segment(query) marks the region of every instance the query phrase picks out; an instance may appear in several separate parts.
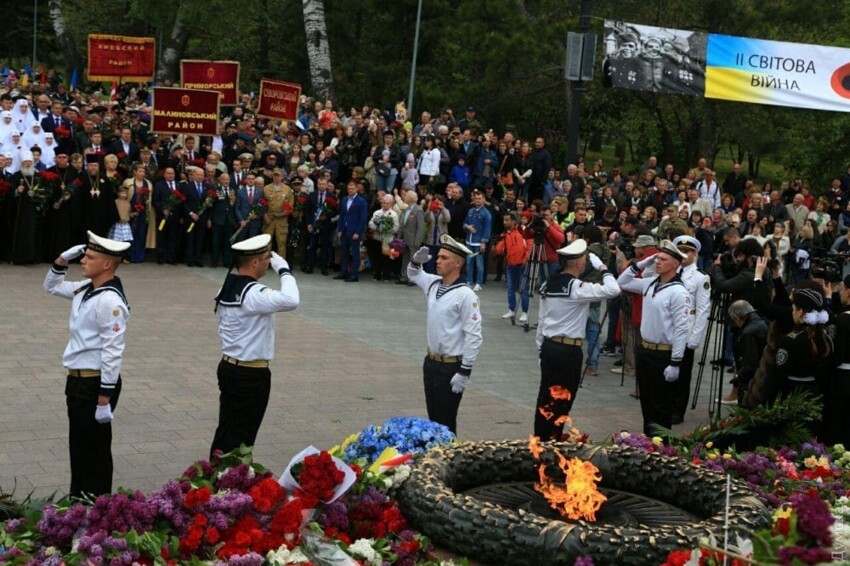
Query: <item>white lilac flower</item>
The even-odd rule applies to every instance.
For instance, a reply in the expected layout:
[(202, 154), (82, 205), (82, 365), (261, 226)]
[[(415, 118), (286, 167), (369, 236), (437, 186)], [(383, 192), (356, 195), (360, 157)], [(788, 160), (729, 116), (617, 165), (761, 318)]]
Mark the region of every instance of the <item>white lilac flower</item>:
[(380, 554), (376, 552), (372, 545), (375, 543), (373, 539), (360, 538), (348, 547), (348, 551), (353, 555), (359, 558), (366, 560), (370, 565), (379, 566), (382, 564), (382, 558)]
[(289, 551), (286, 545), (282, 545), (278, 550), (269, 552), (266, 556), (266, 560), (273, 566), (285, 566), (291, 564), (300, 564), (310, 562), (309, 558), (301, 551), (299, 546)]

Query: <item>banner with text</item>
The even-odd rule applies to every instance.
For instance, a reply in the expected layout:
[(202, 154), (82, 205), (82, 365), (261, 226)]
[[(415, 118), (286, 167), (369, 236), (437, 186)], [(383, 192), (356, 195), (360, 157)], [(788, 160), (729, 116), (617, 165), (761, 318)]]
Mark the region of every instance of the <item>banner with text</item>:
[(188, 89), (207, 90), (215, 90), (221, 93), (221, 106), (234, 106), (238, 104), (238, 93), (240, 69), (240, 62), (230, 61), (181, 60), (181, 86)]
[(88, 79), (92, 81), (150, 82), (154, 76), (156, 57), (156, 46), (154, 38), (133, 37), (90, 34), (88, 38)]
[(259, 91), (259, 97), (257, 114), (264, 117), (276, 119), (293, 121), (297, 119), (302, 85), (267, 79), (261, 79)]
[(605, 20), (605, 57), (602, 68), (610, 86), (655, 92), (692, 94), (723, 100), (846, 112), (850, 111), (850, 49), (712, 34), (706, 34)]
[(219, 91), (180, 88), (154, 87), (153, 92), (151, 124), (150, 128), (153, 133), (212, 135), (218, 135), (218, 120), (220, 108), (220, 95)]

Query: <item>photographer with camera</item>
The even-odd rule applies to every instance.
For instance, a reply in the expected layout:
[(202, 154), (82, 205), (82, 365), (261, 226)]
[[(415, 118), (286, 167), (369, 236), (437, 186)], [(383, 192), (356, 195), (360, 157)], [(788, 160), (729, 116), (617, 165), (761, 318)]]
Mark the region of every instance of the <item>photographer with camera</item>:
[(523, 233), (525, 239), (534, 239), (534, 246), (541, 247), (542, 254), (528, 261), (533, 260), (542, 265), (546, 265), (549, 278), (560, 272), (557, 250), (563, 246), (566, 239), (564, 232), (558, 224), (553, 220), (551, 208), (547, 205), (543, 205), (540, 212), (532, 219)]
[(529, 297), (528, 286), (522, 281), (524, 264), (528, 254), (528, 248), (527, 243), (519, 227), (518, 215), (515, 211), (504, 213), (503, 220), (505, 231), (500, 235), (493, 252), (497, 256), (504, 257), (507, 286), (507, 293), (508, 311), (501, 317), (506, 320), (514, 318), (517, 308), (516, 294), (519, 290), (521, 297), (521, 312), (520, 321), (525, 323), (528, 319), (527, 314), (529, 307)]

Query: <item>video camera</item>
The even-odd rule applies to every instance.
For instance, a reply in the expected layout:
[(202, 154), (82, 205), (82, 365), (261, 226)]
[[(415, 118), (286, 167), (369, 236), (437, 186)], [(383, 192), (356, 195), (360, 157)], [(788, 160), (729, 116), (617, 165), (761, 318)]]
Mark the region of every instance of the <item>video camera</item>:
[(833, 257), (827, 255), (825, 250), (817, 250), (812, 250), (810, 257), (811, 265), (809, 274), (812, 279), (821, 279), (826, 282), (835, 283), (841, 282), (843, 278), (842, 268), (839, 262)]
[(635, 250), (632, 236), (621, 232), (614, 246), (617, 249), (622, 253), (627, 260), (632, 260), (635, 256)]

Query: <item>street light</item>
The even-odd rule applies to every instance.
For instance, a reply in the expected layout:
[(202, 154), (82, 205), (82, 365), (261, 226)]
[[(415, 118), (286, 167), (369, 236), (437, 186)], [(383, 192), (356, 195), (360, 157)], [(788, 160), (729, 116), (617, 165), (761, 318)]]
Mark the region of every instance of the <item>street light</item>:
[(422, 8), (423, 0), (419, 0), (418, 5), (415, 33), (413, 54), (409, 92), (407, 101), (408, 117), (412, 119), (413, 109), (413, 102), (415, 78), (416, 72), (418, 49), (418, 45)]

